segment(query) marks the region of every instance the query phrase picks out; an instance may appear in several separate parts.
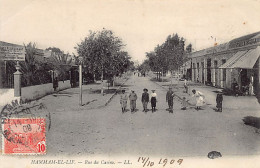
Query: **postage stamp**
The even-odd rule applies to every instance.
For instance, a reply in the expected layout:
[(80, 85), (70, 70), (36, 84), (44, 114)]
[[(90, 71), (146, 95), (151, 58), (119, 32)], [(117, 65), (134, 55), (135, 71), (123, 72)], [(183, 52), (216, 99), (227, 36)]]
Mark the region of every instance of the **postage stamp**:
[(4, 154), (46, 154), (46, 138), (45, 134), (46, 130), (46, 119), (44, 118), (7, 118), (9, 119), (5, 119), (2, 125), (3, 134), (2, 153)]

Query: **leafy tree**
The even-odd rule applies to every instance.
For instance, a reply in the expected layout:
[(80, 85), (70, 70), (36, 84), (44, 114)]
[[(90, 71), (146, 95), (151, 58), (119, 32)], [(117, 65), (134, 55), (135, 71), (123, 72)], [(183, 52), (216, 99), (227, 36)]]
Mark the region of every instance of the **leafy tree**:
[(147, 58), (149, 62), (149, 65), (152, 71), (156, 71), (159, 76), (157, 79), (160, 80), (160, 74), (164, 74), (168, 71), (178, 71), (184, 60), (184, 48), (185, 42), (184, 38), (178, 36), (178, 34), (172, 34), (174, 35), (170, 35), (166, 38), (165, 42), (160, 45), (157, 45), (154, 50), (154, 51), (146, 53)]
[(129, 54), (121, 49), (125, 46), (120, 38), (115, 36), (111, 30), (102, 29), (104, 30), (95, 32), (90, 31), (89, 35), (83, 40), (76, 47), (78, 55), (84, 58), (83, 61), (85, 66), (84, 71), (90, 73), (95, 75), (93, 76), (100, 76), (102, 81), (105, 78), (109, 79), (114, 77), (114, 76), (124, 72), (128, 67), (130, 60)]

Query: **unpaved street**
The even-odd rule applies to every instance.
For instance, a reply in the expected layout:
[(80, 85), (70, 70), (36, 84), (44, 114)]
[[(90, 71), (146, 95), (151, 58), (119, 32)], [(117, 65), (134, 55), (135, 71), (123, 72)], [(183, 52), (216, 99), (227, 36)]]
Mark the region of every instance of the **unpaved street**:
[[(122, 114), (119, 102), (120, 96), (116, 95), (113, 99), (107, 106), (96, 109), (85, 110), (84, 108), (80, 110), (69, 110), (67, 106), (65, 111), (55, 110), (56, 105), (54, 97), (47, 105), (51, 113), (51, 129), (47, 134), (47, 155), (108, 155), (112, 156), (125, 155), (131, 155), (174, 156), (205, 156), (211, 151), (215, 150), (221, 152), (223, 156), (236, 155), (249, 155), (260, 154), (260, 138), (259, 134), (255, 133), (253, 128), (243, 124), (241, 118), (247, 114), (237, 113), (231, 110), (221, 113), (215, 113), (212, 109), (207, 107), (203, 110), (197, 111), (191, 108), (185, 111), (180, 110), (181, 104), (177, 97), (174, 101), (174, 113), (171, 114), (166, 111), (167, 105), (165, 98), (166, 90), (150, 80), (148, 77), (142, 77), (132, 76), (123, 87), (129, 93), (132, 89), (136, 92), (138, 97), (137, 104), (138, 111), (132, 114), (130, 111)], [(157, 110), (154, 114), (150, 111), (146, 114), (142, 112), (141, 95), (143, 88), (147, 88), (151, 94), (151, 89), (155, 89), (158, 96)], [(151, 109), (150, 102), (148, 107)]]

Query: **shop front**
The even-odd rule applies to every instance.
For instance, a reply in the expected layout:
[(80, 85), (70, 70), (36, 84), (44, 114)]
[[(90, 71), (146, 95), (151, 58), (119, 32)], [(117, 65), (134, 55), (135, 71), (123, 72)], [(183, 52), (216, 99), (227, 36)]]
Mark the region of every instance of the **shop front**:
[(226, 88), (230, 89), (235, 90), (235, 86), (237, 83), (239, 91), (239, 92), (244, 95), (254, 95), (259, 89), (259, 62), (260, 50), (260, 46), (257, 47), (241, 51), (239, 51), (225, 63), (221, 66), (219, 67), (223, 73), (225, 70), (225, 74), (222, 75), (229, 79), (227, 80), (226, 81)]

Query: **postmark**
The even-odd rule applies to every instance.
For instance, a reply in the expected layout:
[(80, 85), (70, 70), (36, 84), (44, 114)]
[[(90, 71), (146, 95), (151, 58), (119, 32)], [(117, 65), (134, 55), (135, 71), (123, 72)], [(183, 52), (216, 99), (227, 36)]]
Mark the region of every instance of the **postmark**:
[(2, 141), (3, 139), (2, 148), (2, 153), (5, 154), (46, 154), (46, 135), (45, 137), (46, 129), (46, 119), (44, 118), (8, 118), (3, 121), (2, 126), (3, 133), (2, 134)]

